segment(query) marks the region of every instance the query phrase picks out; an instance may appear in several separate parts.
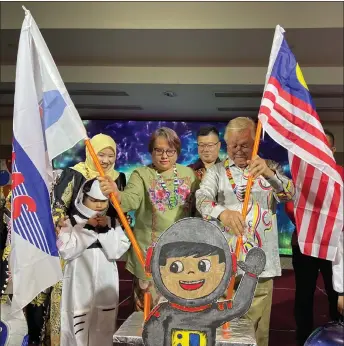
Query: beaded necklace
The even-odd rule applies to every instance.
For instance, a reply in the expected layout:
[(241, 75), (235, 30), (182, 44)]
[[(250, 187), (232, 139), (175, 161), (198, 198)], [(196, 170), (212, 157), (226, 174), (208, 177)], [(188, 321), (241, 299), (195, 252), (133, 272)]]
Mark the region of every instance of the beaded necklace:
[(245, 197), (246, 186), (237, 186), (233, 178), (231, 171), (229, 167), (229, 159), (227, 158), (224, 163), (225, 171), (226, 169), (226, 174), (228, 179), (239, 202), (243, 202)]
[(168, 190), (166, 184), (161, 175), (156, 169), (156, 171), (158, 182), (160, 185), (168, 195), (168, 207), (170, 210), (174, 208), (178, 205), (178, 192), (179, 182), (176, 165), (174, 165), (173, 168), (173, 174), (174, 172), (173, 179), (173, 194)]

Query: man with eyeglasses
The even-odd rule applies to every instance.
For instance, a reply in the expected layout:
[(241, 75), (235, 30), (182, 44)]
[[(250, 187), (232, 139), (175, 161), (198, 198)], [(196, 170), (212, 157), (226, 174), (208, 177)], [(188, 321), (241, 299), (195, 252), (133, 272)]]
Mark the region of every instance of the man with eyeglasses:
[(199, 158), (197, 161), (189, 165), (195, 172), (200, 181), (202, 180), (206, 170), (212, 166), (216, 163), (220, 162), (219, 156), (219, 152), (221, 147), (221, 143), (219, 137), (219, 133), (217, 129), (213, 126), (206, 126), (200, 128), (197, 134), (197, 142)]
[[(255, 329), (258, 346), (268, 346), (269, 334), (270, 315), (272, 302), (273, 278), (281, 275), (281, 269), (279, 255), (276, 209), (276, 203), (291, 200), (294, 194), (294, 186), (292, 180), (285, 176), (281, 167), (275, 162), (257, 157), (251, 159), (256, 129), (256, 124), (252, 119), (239, 117), (230, 121), (226, 128), (225, 135), (228, 157), (223, 161), (212, 166), (204, 177), (196, 194), (196, 207), (203, 217), (218, 224), (222, 227), (229, 244), (231, 251), (235, 251), (237, 237), (242, 236), (243, 244), (238, 261), (243, 261), (248, 251), (253, 247), (260, 247), (266, 252), (266, 265), (263, 272), (260, 276), (251, 307), (244, 318), (251, 320)], [(247, 183), (249, 175), (253, 176), (253, 181), (247, 215), (244, 220), (241, 213), (245, 196)], [(237, 289), (242, 271), (238, 270), (235, 286)]]

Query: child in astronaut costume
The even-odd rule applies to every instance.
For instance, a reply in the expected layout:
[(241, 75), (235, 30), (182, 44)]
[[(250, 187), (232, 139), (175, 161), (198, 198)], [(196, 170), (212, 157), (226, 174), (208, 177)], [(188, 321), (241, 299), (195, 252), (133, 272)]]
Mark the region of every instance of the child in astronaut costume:
[(113, 344), (112, 340), (115, 329), (119, 290), (118, 272), (115, 260), (120, 258), (130, 247), (130, 243), (116, 219), (116, 225), (111, 225), (111, 219), (105, 215), (108, 207), (108, 199), (101, 192), (98, 180), (94, 179), (85, 182), (81, 188), (75, 203), (79, 214), (65, 220), (63, 228), (59, 229), (57, 244), (61, 256), (66, 262), (64, 272), (61, 305), (61, 346), (109, 346)]

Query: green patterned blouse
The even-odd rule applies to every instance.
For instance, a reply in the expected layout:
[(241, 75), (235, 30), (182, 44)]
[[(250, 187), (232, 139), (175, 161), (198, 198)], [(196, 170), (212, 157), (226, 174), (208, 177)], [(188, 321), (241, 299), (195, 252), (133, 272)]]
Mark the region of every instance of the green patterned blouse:
[[(145, 166), (134, 170), (130, 177), (129, 181), (123, 192), (121, 192), (121, 206), (124, 213), (135, 209), (135, 225), (133, 231), (141, 249), (145, 253), (152, 243), (156, 242), (159, 236), (169, 227), (175, 222), (185, 217), (194, 216), (196, 212), (194, 195), (199, 186), (199, 182), (191, 168), (176, 164), (176, 177), (174, 171), (161, 173), (160, 178), (153, 166)], [(146, 275), (132, 248), (128, 252), (126, 268), (138, 278), (145, 280), (150, 280)]]

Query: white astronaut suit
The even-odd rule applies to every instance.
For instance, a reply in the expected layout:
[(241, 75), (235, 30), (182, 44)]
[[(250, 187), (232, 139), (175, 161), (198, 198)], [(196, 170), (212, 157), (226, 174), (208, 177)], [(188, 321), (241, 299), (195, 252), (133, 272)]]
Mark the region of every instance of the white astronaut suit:
[[(110, 218), (108, 218), (108, 228), (103, 229), (101, 233), (91, 226), (85, 224), (88, 219), (94, 217), (96, 213), (83, 204), (83, 185), (75, 202), (80, 215), (76, 215), (66, 221), (67, 226), (62, 228), (59, 234), (57, 242), (60, 255), (66, 262), (64, 270), (61, 304), (61, 346), (112, 346), (112, 342), (117, 314), (117, 308), (119, 297), (119, 283), (117, 266), (115, 260), (120, 258), (130, 247), (130, 243), (117, 221), (115, 228), (111, 227)], [(87, 195), (96, 199), (105, 200), (106, 198), (101, 192), (99, 183), (96, 179)]]

